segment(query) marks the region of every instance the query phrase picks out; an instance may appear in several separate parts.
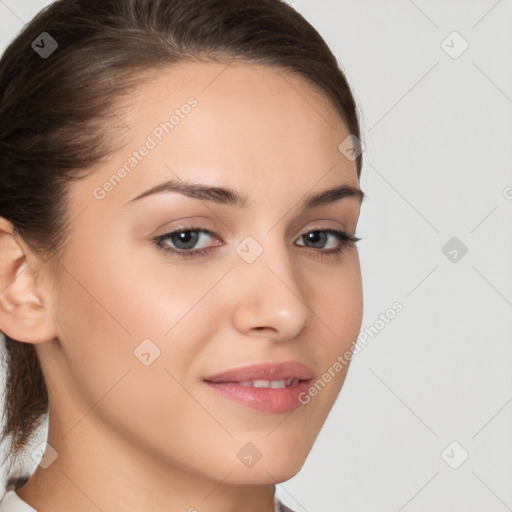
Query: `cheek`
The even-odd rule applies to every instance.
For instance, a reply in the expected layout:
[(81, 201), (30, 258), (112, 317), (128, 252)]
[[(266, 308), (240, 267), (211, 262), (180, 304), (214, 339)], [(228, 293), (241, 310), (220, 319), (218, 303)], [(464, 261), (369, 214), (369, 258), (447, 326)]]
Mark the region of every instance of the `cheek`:
[(99, 339), (106, 338), (114, 341), (120, 337), (134, 342), (147, 338), (161, 338), (192, 306), (193, 290), (186, 273), (181, 272), (177, 264), (175, 269), (165, 264), (165, 260), (158, 260), (157, 250), (149, 247), (141, 250), (120, 237), (110, 239), (101, 231), (94, 239), (85, 232), (82, 240), (74, 246), (67, 256), (66, 267), (68, 271), (64, 294), (60, 303), (67, 311), (60, 316), (71, 315), (79, 322), (88, 322), (85, 328), (90, 334), (95, 333)]
[(351, 361), (351, 349), (356, 341), (361, 328), (363, 309), (362, 282), (359, 258), (357, 251), (351, 250), (338, 266), (332, 266), (325, 274), (309, 279), (310, 297), (310, 305), (317, 317), (313, 320), (317, 326), (311, 339), (310, 352), (317, 362), (318, 372), (316, 381), (312, 382), (305, 400), (310, 402), (305, 408), (316, 413), (310, 413), (308, 424), (314, 430), (319, 430), (335, 402), (344, 383)]
[[(169, 370), (179, 378), (184, 377), (204, 343), (208, 340), (207, 332), (219, 315), (220, 304), (209, 300), (201, 301), (219, 277), (206, 268), (199, 272), (168, 262), (153, 249), (149, 248), (134, 256), (133, 248), (117, 240), (113, 243), (105, 240), (102, 245), (97, 239), (94, 246), (84, 238), (83, 242), (74, 246), (69, 252), (56, 314), (58, 334), (75, 379), (85, 379), (100, 395), (129, 369), (141, 369), (148, 362)], [(92, 381), (90, 368), (95, 369)], [(198, 323), (198, 313), (202, 319)]]
[(323, 346), (328, 358), (334, 360), (339, 355), (345, 352), (357, 338), (361, 327), (363, 312), (363, 296), (361, 270), (357, 250), (351, 250), (337, 267), (333, 266), (328, 276), (324, 276), (319, 280), (312, 280), (310, 285), (312, 292), (311, 308), (318, 314), (317, 320), (322, 327), (321, 331), (325, 334)]
[[(151, 444), (155, 455), (164, 450), (184, 460), (191, 448), (188, 438), (207, 437), (193, 430), (206, 423), (210, 429), (216, 425), (180, 383), (187, 384), (188, 374), (201, 347), (202, 339), (207, 340), (193, 313), (187, 315), (198, 298), (198, 291), (186, 285), (187, 277), (175, 269), (170, 280), (171, 269), (163, 265), (157, 269), (151, 266), (136, 265), (117, 248), (115, 259), (110, 252), (90, 251), (84, 261), (70, 253), (66, 267), (68, 271), (63, 281), (56, 314), (64, 364), (54, 367), (60, 372), (59, 381), (67, 382), (65, 402), (74, 404), (76, 417), (69, 420), (71, 426), (86, 415), (87, 421), (80, 422), (76, 434), (84, 433), (98, 417), (117, 432), (131, 437), (132, 441)], [(211, 287), (203, 279), (199, 297)], [(167, 275), (161, 275), (161, 271), (166, 269)]]

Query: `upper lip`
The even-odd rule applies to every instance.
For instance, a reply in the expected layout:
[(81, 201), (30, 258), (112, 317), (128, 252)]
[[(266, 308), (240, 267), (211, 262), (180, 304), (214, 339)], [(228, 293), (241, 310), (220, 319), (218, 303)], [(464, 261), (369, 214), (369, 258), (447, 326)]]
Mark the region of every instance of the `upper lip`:
[(294, 378), (302, 380), (310, 380), (313, 376), (313, 372), (311, 368), (304, 364), (294, 361), (272, 363), (269, 362), (257, 364), (253, 364), (231, 369), (205, 378), (202, 380), (213, 382), (233, 382), (259, 380), (278, 380)]

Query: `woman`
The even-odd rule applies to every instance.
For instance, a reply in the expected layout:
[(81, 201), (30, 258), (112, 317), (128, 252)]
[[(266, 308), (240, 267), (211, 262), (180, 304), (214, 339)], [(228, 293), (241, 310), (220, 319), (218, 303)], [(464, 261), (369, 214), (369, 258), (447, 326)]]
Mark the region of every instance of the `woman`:
[[(349, 86), (332, 53), (315, 29), (286, 3), (278, 0), (59, 0), (38, 14), (7, 48), (0, 62), (0, 329), (5, 335), (6, 390), (4, 439), (9, 441), (9, 482), (0, 511), (150, 511), (290, 511), (275, 495), (275, 484), (289, 479), (300, 470), (341, 389), (362, 319), (362, 285), (355, 233), (363, 195), (359, 183), (362, 162), (357, 111)], [(25, 452), (41, 461), (33, 475), (16, 475), (15, 466)], [(42, 448), (30, 444), (36, 429), (48, 418), (48, 441)]]

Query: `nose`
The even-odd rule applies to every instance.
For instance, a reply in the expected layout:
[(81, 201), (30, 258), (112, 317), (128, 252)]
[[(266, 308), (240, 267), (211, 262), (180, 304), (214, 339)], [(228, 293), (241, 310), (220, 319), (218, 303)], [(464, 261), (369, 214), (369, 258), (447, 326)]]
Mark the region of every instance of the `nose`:
[(282, 245), (267, 243), (260, 255), (252, 262), (241, 257), (233, 270), (232, 275), (234, 289), (231, 297), (233, 301), (232, 320), (238, 331), (246, 335), (264, 336), (280, 341), (284, 341), (296, 338), (313, 320), (314, 314), (309, 303), (307, 285), (300, 270), (290, 257), (286, 248)]

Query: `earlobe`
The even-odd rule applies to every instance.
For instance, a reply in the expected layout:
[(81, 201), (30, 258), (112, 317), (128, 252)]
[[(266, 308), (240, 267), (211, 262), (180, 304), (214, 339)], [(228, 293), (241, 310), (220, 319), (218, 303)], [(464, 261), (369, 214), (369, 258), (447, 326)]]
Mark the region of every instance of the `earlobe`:
[(32, 343), (39, 343), (51, 340), (56, 336), (49, 308), (49, 298), (44, 295), (43, 284), (39, 281), (35, 266), (36, 258), (29, 258), (28, 250), (21, 245), (14, 232), (12, 223), (0, 217), (0, 331), (15, 340)]

